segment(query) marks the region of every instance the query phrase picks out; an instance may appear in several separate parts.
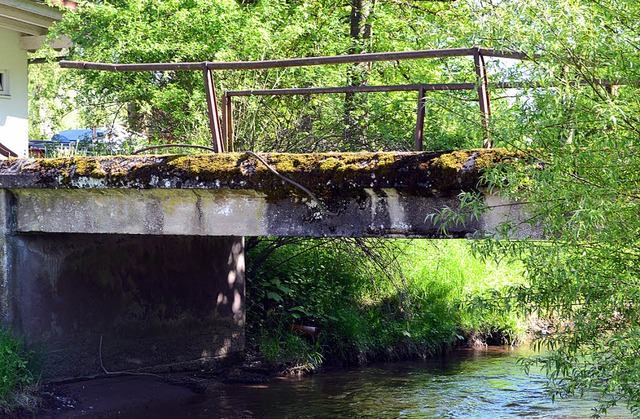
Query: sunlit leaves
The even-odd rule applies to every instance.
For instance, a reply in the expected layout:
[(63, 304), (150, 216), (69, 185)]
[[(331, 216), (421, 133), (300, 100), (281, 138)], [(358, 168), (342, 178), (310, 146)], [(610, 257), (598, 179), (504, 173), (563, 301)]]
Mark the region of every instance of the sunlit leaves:
[[(223, 61), (255, 60), (351, 53), (355, 41), (349, 33), (350, 5), (321, 0), (307, 2), (206, 0), (181, 1), (111, 0), (88, 5), (76, 13), (67, 13), (58, 30), (70, 36), (75, 43), (69, 58), (90, 61), (128, 63), (218, 60)], [(277, 151), (355, 150), (366, 149), (407, 150), (412, 148), (417, 103), (415, 92), (391, 94), (358, 94), (349, 119), (344, 95), (331, 95), (310, 106), (305, 98), (236, 98), (234, 112), (237, 148)], [(168, 75), (160, 83), (153, 75), (74, 72), (72, 84), (79, 93), (76, 100), (88, 125), (102, 124), (105, 119), (127, 119), (133, 128), (146, 131), (152, 139), (192, 141), (206, 137), (205, 103), (197, 98), (203, 94), (200, 74)], [(466, 2), (375, 2), (363, 23), (372, 35), (367, 40), (366, 52), (438, 48), (469, 47), (478, 40), (465, 29), (471, 19)], [(482, 139), (475, 93), (461, 95), (446, 92), (428, 95), (425, 130), (431, 136), (426, 148), (445, 149), (478, 146)], [(474, 81), (475, 77), (472, 61), (466, 58), (442, 60), (422, 60), (415, 62), (385, 62), (359, 66), (362, 71), (359, 83), (373, 85)], [(354, 82), (351, 65), (266, 71), (220, 72), (216, 76), (218, 89), (261, 89), (291, 87), (340, 86)], [(179, 89), (195, 97), (187, 99), (184, 94), (173, 94)]]

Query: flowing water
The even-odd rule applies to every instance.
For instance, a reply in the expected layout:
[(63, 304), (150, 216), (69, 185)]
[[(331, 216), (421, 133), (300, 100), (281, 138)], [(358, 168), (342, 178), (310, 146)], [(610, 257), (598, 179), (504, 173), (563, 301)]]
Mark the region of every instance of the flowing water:
[[(163, 407), (156, 412), (147, 411), (146, 417), (247, 418), (514, 418), (524, 417), (537, 418), (584, 418), (592, 415), (593, 399), (562, 399), (552, 403), (544, 391), (544, 374), (532, 371), (527, 377), (517, 363), (517, 358), (533, 354), (525, 350), (500, 349), (483, 351), (457, 351), (445, 357), (421, 362), (405, 362), (382, 364), (347, 370), (330, 370), (307, 377), (275, 379), (264, 385), (222, 385), (206, 395), (195, 397), (180, 406)], [(608, 417), (618, 418), (630, 416), (625, 408), (617, 408), (609, 411)]]

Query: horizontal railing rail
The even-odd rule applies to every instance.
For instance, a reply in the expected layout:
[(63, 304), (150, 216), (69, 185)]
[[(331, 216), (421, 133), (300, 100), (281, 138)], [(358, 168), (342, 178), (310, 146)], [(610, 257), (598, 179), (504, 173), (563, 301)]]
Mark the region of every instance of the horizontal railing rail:
[(531, 58), (524, 53), (474, 47), (470, 48), (438, 49), (398, 52), (371, 53), (346, 55), (280, 59), (272, 60), (228, 62), (213, 62), (209, 61), (176, 63), (163, 63), (115, 64), (64, 60), (59, 63), (62, 68), (109, 71), (117, 72), (130, 71), (186, 71), (201, 70), (205, 67), (210, 70), (252, 70), (325, 65), (348, 64), (369, 62), (424, 59), (472, 56), (476, 51), (480, 54), (487, 57), (508, 58), (522, 60)]
[(468, 90), (472, 90), (476, 88), (476, 83), (453, 83), (449, 84), (417, 84), (372, 86), (368, 85), (360, 86), (326, 87), (294, 88), (267, 89), (261, 90), (229, 90), (224, 93), (229, 96), (256, 96), (279, 95), (303, 95), (326, 94), (353, 93), (393, 92), (404, 91), (417, 91), (421, 89), (428, 91)]

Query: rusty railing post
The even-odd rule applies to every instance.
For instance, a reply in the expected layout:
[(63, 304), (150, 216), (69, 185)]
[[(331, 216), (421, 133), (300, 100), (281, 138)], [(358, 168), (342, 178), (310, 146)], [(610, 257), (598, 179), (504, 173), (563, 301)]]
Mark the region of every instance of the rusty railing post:
[(218, 108), (213, 75), (211, 70), (208, 69), (207, 62), (202, 63), (204, 80), (205, 88), (205, 93), (207, 102), (208, 110), (209, 124), (212, 136), (212, 144), (217, 153), (225, 152), (223, 141), (222, 129), (220, 123)]
[(226, 113), (227, 109), (226, 104), (227, 96), (226, 92), (224, 92), (221, 101), (222, 102), (221, 107), (221, 130), (223, 143), (225, 150), (228, 150), (227, 143), (227, 117)]
[(605, 86), (607, 93), (612, 96), (617, 96), (618, 92), (618, 85), (614, 83), (606, 83)]
[(223, 110), (222, 108), (223, 120), (223, 132), (225, 144), (225, 150), (228, 152), (234, 152), (233, 135), (233, 126), (232, 103), (232, 96), (228, 92), (224, 92), (222, 102)]
[(424, 97), (425, 90), (422, 86), (418, 91), (418, 101), (417, 118), (415, 131), (414, 138), (414, 151), (423, 151), (424, 127), (425, 108)]
[(480, 52), (480, 48), (477, 47), (472, 48), (477, 79), (477, 87), (479, 103), (481, 115), (481, 120), (483, 128), (483, 148), (490, 148), (493, 146), (493, 142), (490, 137), (490, 131), (489, 126), (491, 110), (490, 109), (490, 102), (486, 69), (484, 58)]

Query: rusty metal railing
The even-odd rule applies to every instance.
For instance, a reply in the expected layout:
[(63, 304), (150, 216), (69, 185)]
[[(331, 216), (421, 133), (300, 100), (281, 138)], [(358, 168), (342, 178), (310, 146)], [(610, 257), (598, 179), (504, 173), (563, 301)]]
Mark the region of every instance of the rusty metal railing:
[[(232, 97), (237, 96), (291, 95), (335, 94), (340, 93), (362, 93), (383, 92), (414, 91), (418, 91), (418, 105), (416, 126), (414, 136), (414, 150), (418, 151), (422, 150), (424, 137), (423, 132), (425, 114), (424, 111), (424, 104), (425, 92), (430, 91), (439, 91), (472, 90), (476, 88), (476, 83), (452, 83), (448, 84), (421, 84), (399, 85), (375, 86), (357, 86), (310, 88), (272, 89), (258, 90), (234, 90), (226, 91), (223, 96), (223, 119), (226, 123), (225, 140), (228, 144), (232, 144), (233, 140), (233, 122), (230, 118), (232, 111)], [(488, 119), (485, 127), (483, 118), (483, 128), (488, 140)]]
[(18, 157), (18, 154), (13, 151), (4, 145), (5, 144), (0, 143), (0, 155), (8, 158), (11, 157)]
[[(271, 95), (300, 95), (369, 92), (418, 91), (418, 104), (416, 126), (414, 136), (414, 150), (419, 151), (423, 149), (424, 109), (425, 93), (429, 91), (464, 90), (477, 90), (483, 131), (483, 148), (492, 148), (489, 126), (491, 114), (488, 77), (486, 70), (485, 57), (505, 58), (523, 60), (532, 58), (523, 53), (473, 47), (463, 48), (377, 53), (255, 61), (229, 62), (208, 62), (119, 64), (61, 61), (59, 66), (66, 68), (120, 72), (143, 71), (202, 71), (203, 75), (213, 147), (217, 152), (233, 151), (233, 135), (232, 98), (236, 96)], [(222, 110), (219, 109), (213, 72), (220, 70), (252, 70), (325, 65), (348, 64), (437, 58), (460, 57), (473, 56), (476, 78), (476, 83), (418, 84), (386, 86), (357, 86), (301, 88), (254, 90), (233, 90), (225, 92), (222, 97)], [(508, 88), (512, 85), (498, 84), (497, 88)]]

